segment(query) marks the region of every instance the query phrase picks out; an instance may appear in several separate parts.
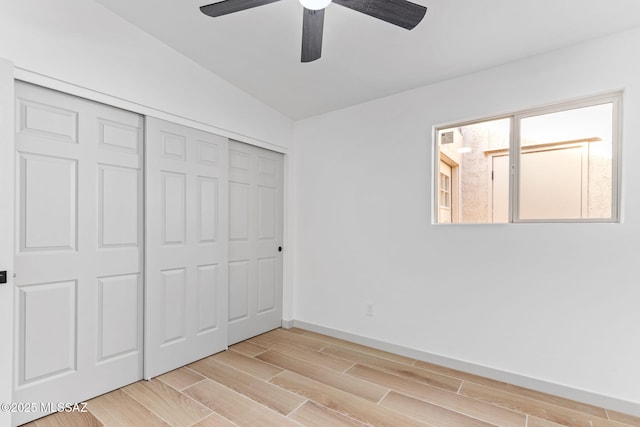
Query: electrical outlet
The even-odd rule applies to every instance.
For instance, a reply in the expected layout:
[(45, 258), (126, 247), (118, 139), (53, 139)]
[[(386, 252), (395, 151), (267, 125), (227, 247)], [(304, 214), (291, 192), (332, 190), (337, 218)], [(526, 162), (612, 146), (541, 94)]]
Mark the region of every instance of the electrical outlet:
[(365, 309), (366, 315), (370, 317), (374, 317), (374, 304), (372, 303), (367, 303)]

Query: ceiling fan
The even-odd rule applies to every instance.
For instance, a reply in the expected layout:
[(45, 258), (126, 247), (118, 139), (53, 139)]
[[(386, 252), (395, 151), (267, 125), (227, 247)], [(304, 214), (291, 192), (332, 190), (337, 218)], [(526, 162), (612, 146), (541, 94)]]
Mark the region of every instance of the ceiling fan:
[[(365, 14), (409, 30), (413, 29), (423, 18), (426, 12), (426, 7), (404, 0), (298, 0), (304, 6), (301, 62), (308, 62), (315, 61), (321, 57), (324, 16), (324, 10), (329, 4), (334, 3)], [(280, 0), (225, 0), (200, 7), (201, 11), (208, 16), (216, 17), (275, 2)]]

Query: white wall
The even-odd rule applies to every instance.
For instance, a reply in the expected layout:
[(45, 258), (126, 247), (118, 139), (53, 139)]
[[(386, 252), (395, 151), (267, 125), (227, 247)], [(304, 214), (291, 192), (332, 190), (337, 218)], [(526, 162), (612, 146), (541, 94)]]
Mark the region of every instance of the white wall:
[[(637, 268), (640, 257), (640, 167), (634, 163), (640, 159), (640, 56), (640, 30), (623, 33), (295, 123), (295, 219), (296, 253), (294, 318), (307, 324), (381, 341), (458, 361), (503, 372), (510, 378), (539, 387), (640, 414), (640, 291)], [(432, 128), (436, 125), (503, 113), (624, 88), (623, 224), (431, 225), (432, 178)], [(374, 303), (374, 317), (365, 316), (365, 303)]]
[[(0, 403), (11, 402), (12, 384), (12, 373), (10, 369), (3, 369), (3, 367), (12, 367), (13, 307), (13, 223), (14, 207), (13, 188), (14, 156), (13, 131), (13, 96), (14, 92), (13, 73), (13, 66), (10, 62), (0, 59), (0, 200), (0, 271), (8, 270), (8, 283), (0, 286), (0, 335), (2, 342), (0, 346)], [(10, 425), (10, 413), (0, 411), (0, 426)]]
[(291, 120), (169, 48), (93, 1), (79, 0), (61, 0), (53, 2), (46, 0), (0, 0), (0, 56), (13, 61), (16, 68), (27, 70), (65, 82), (181, 117), (234, 134), (237, 139), (259, 141), (285, 148), (290, 145), (292, 126)]

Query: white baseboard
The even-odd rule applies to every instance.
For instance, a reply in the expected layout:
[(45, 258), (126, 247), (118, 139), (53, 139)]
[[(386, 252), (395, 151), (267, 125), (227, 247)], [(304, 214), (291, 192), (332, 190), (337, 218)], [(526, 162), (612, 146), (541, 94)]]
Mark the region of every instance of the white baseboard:
[(612, 397), (570, 387), (518, 374), (454, 359), (358, 335), (347, 332), (297, 320), (283, 321), (283, 328), (296, 327), (319, 333), (385, 351), (450, 368), (542, 392), (591, 405), (640, 417), (640, 404)]
[(286, 329), (290, 329), (290, 328), (294, 327), (294, 320), (282, 320), (282, 327)]

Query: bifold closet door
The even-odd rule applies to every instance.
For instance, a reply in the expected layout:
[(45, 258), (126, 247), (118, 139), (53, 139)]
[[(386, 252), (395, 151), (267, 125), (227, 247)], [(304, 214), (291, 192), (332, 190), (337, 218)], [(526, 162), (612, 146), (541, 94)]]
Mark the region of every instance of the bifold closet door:
[(179, 125), (148, 117), (145, 122), (147, 147), (145, 170), (146, 204), (145, 371), (144, 378), (150, 378), (225, 349), (227, 345), (227, 272), (228, 250), (227, 166), (228, 140), (222, 137)]
[(283, 236), (283, 155), (272, 151), (230, 140), (229, 147), (229, 345), (282, 326), (282, 292), (283, 270), (282, 244)]
[(24, 83), (16, 82), (16, 201), (15, 284), (16, 342), (14, 402), (39, 403), (28, 407), (32, 412), (15, 413), (12, 421), (15, 426), (54, 411), (59, 402), (80, 402), (142, 378), (143, 279), (142, 274), (142, 118), (136, 114)]

